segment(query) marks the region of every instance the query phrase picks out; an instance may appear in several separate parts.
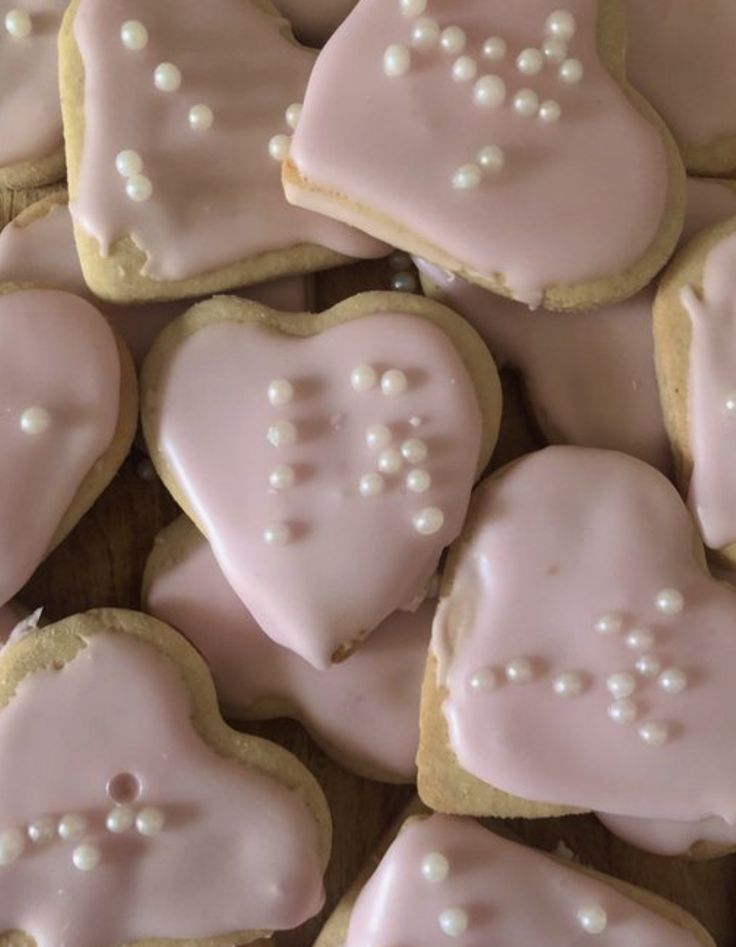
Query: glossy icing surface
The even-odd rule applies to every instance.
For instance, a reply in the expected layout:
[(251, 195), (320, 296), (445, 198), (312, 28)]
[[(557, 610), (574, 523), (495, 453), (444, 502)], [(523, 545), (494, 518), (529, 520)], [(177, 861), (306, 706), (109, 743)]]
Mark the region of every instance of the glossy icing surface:
[[(155, 394), (155, 416), (146, 435), (155, 437), (162, 461), (175, 479), (231, 586), (272, 640), (291, 649), (317, 667), (327, 667), (337, 650), (375, 630), (391, 613), (414, 603), (435, 571), (442, 549), (461, 531), (480, 453), (482, 421), (473, 383), (447, 335), (427, 320), (404, 312), (363, 316), (302, 339), (245, 323), (221, 322), (208, 325), (178, 343), (161, 375)], [(388, 426), (394, 455), (409, 439), (422, 439), (430, 454), (423, 464), (433, 480), (426, 493), (410, 493), (404, 483), (413, 466), (396, 456), (400, 470), (385, 475), (381, 494), (363, 497), (358, 487), (363, 476), (376, 472), (383, 449), (370, 449), (366, 439), (369, 427)], [(422, 536), (413, 526), (413, 517), (426, 508), (439, 508), (445, 517), (439, 531)], [(371, 391), (356, 392), (350, 383), (354, 367), (371, 365), (380, 381)], [(407, 387), (403, 394), (387, 397), (380, 388), (383, 373), (394, 369), (406, 373)], [(293, 402), (281, 407), (272, 406), (267, 395), (271, 382), (280, 378), (293, 385)], [(274, 424), (294, 423), (296, 442), (275, 447), (268, 437)], [(284, 464), (294, 472), (294, 486), (282, 491), (269, 488), (270, 473)], [(264, 532), (282, 524), (292, 533), (286, 546), (264, 542)]]
[(230, 712), (248, 717), (264, 699), (288, 703), (317, 737), (350, 759), (357, 759), (401, 780), (414, 780), (418, 738), (419, 698), (435, 601), (424, 602), (416, 612), (397, 612), (388, 618), (350, 659), (320, 672), (292, 652), (275, 644), (265, 635), (225, 579), (205, 539), (201, 538), (181, 561), (155, 576), (146, 596), (146, 610), (181, 631), (203, 655), (214, 678), (221, 704)]
[(297, 0), (279, 0), (276, 4), (285, 17), (289, 20), (296, 35), (302, 42), (312, 46), (321, 46), (356, 5), (356, 0)]
[(598, 813), (598, 818), (614, 835), (638, 848), (663, 856), (677, 856), (686, 854), (698, 843), (706, 842), (722, 846), (736, 846), (736, 825), (729, 825), (725, 820), (714, 817), (691, 822), (680, 822), (671, 820), (641, 819), (613, 816)]
[[(363, 947), (370, 943), (399, 944), (409, 947), (446, 947), (449, 941), (461, 947), (484, 947), (491, 944), (520, 947), (543, 943), (552, 947), (580, 947), (591, 939), (578, 920), (578, 910), (596, 905), (605, 911), (608, 927), (592, 940), (603, 947), (654, 947), (665, 943), (674, 947), (698, 947), (698, 937), (620, 893), (604, 882), (587, 876), (539, 852), (498, 837), (472, 820), (435, 815), (406, 823), (355, 902), (344, 947)], [(449, 939), (440, 926), (439, 917), (449, 909), (466, 913), (467, 930)], [(449, 871), (444, 880), (432, 882), (423, 877), (422, 864), (431, 853), (445, 857)]]
[[(557, 446), (525, 458), (480, 487), (470, 540), (463, 548), (450, 596), (441, 600), (433, 631), (433, 650), (438, 657), (439, 683), (449, 691), (443, 706), (452, 745), (462, 767), (497, 788), (526, 799), (636, 817), (693, 821), (715, 815), (736, 822), (736, 775), (730, 748), (736, 729), (736, 709), (731, 698), (736, 677), (735, 590), (709, 576), (695, 556), (694, 525), (674, 488), (663, 476), (638, 460), (611, 452)], [(623, 672), (630, 682), (635, 721), (626, 725), (609, 719), (611, 678)], [(640, 654), (685, 674), (685, 690), (668, 693), (658, 675), (646, 676), (635, 667)], [(522, 657), (531, 662), (531, 680), (524, 684), (500, 683), (509, 664)], [(685, 599), (681, 613), (666, 615), (656, 607), (657, 595), (664, 589), (676, 589)], [(561, 698), (553, 687), (558, 674), (574, 673), (581, 687), (578, 696)], [(664, 745), (647, 745), (638, 729), (653, 722), (665, 725)], [(621, 615), (621, 631), (609, 635), (594, 630), (599, 617), (613, 612)], [(483, 668), (494, 668), (498, 688), (472, 688), (471, 679)], [(636, 628), (649, 632), (653, 642), (637, 651), (627, 638)]]
[[(241, 0), (215, 0), (214, 4), (182, 0), (174, 6), (139, 0), (81, 0), (73, 27), (85, 67), (85, 144), (81, 161), (78, 196), (71, 208), (78, 224), (99, 241), (103, 255), (119, 239), (129, 234), (147, 256), (144, 273), (156, 280), (175, 280), (195, 276), (267, 251), (285, 249), (308, 241), (353, 256), (381, 256), (386, 248), (354, 230), (289, 206), (283, 197), (278, 163), (269, 156), (269, 139), (290, 131), (285, 118), (286, 108), (301, 101), (315, 54), (289, 40), (285, 21)], [(139, 204), (126, 197), (126, 184), (115, 168), (116, 154), (125, 149), (137, 150), (154, 189), (151, 199)], [(123, 21), (139, 20), (148, 28), (149, 44), (141, 51), (126, 50), (119, 35)], [(180, 90), (162, 93), (154, 86), (153, 71), (161, 62), (173, 63), (182, 73)], [(213, 126), (196, 132), (189, 127), (189, 110), (203, 103), (215, 113)]]
[[(22, 828), (40, 817), (78, 813), (87, 817), (89, 828), (83, 840), (98, 846), (101, 858), (94, 871), (78, 871), (72, 863), (73, 844), (60, 839), (27, 848), (16, 861), (1, 868), (0, 931), (24, 929), (39, 947), (96, 947), (100, 944), (124, 944), (154, 937), (194, 939), (238, 931), (290, 928), (318, 912), (323, 900), (316, 825), (298, 796), (271, 778), (214, 753), (190, 724), (191, 698), (174, 666), (149, 646), (127, 636), (103, 631), (90, 639), (77, 656), (60, 671), (39, 671), (25, 678), (10, 702), (0, 713), (0, 764), (4, 774), (0, 813), (1, 829)], [(131, 774), (141, 787), (136, 809), (153, 805), (165, 815), (164, 829), (149, 838), (134, 830), (118, 836), (105, 829), (105, 816), (114, 807), (105, 788), (117, 774)]]
[[(507, 99), (499, 109), (481, 109), (473, 103), (473, 82), (453, 82), (451, 57), (438, 49), (412, 51), (412, 66), (406, 75), (390, 78), (383, 71), (383, 54), (390, 45), (410, 43), (412, 21), (401, 14), (397, 0), (370, 0), (359, 5), (321, 55), (312, 74), (301, 120), (290, 153), (302, 177), (329, 189), (419, 235), (477, 273), (490, 277), (500, 273), (516, 299), (537, 306), (546, 287), (586, 282), (625, 270), (645, 254), (658, 231), (666, 208), (668, 186), (665, 148), (657, 131), (634, 110), (599, 60), (596, 37), (596, 2), (573, 0), (565, 5), (578, 22), (568, 53), (583, 63), (585, 74), (579, 85), (566, 85), (557, 78), (557, 66), (547, 66), (538, 76), (523, 76), (513, 62), (524, 47), (537, 46), (544, 40), (545, 21), (554, 8), (547, 0), (508, 4), (474, 0), (459, 5), (453, 0), (430, 0), (426, 12), (443, 26), (458, 25), (468, 34), (464, 54), (477, 59), (478, 75), (497, 74), (506, 82)], [(501, 174), (486, 176), (474, 190), (452, 188), (453, 174), (490, 144), (504, 148), (506, 164)], [(551, 124), (517, 115), (510, 103), (517, 91), (526, 87), (536, 91), (540, 100), (557, 100), (563, 112), (559, 121)], [(491, 35), (501, 36), (509, 46), (505, 62), (491, 62), (481, 57), (482, 44)]]
[[(120, 398), (120, 362), (115, 338), (99, 312), (82, 299), (53, 290), (30, 290), (0, 296), (0, 511), (0, 547), (5, 551), (0, 560), (0, 603), (6, 602), (21, 588), (44, 557), (53, 536), (82, 481), (111, 444), (117, 426)], [(29, 435), (20, 426), (25, 410), (37, 406), (49, 412), (48, 427), (39, 433)]]
[[(57, 32), (68, 0), (23, 0), (22, 6), (13, 0), (1, 0), (0, 10), (0, 166), (50, 156), (62, 149), (63, 143), (58, 81)], [(3, 25), (7, 12), (20, 7), (30, 15), (32, 29), (29, 36), (22, 38), (12, 36)]]

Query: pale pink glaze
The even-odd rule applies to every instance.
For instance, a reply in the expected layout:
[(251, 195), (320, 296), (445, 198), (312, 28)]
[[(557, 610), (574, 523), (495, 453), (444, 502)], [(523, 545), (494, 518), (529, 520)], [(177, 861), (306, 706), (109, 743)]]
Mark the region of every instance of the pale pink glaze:
[[(32, 936), (39, 947), (96, 947), (155, 938), (197, 939), (236, 931), (293, 928), (319, 911), (323, 897), (316, 824), (298, 795), (273, 779), (214, 753), (190, 724), (191, 700), (175, 667), (145, 644), (121, 634), (102, 632), (89, 640), (77, 656), (60, 671), (40, 671), (26, 678), (0, 716), (0, 762), (4, 775), (0, 812), (1, 829), (21, 828), (40, 816), (87, 815), (91, 828), (85, 839), (99, 845), (102, 860), (93, 872), (77, 871), (71, 860), (73, 844), (59, 840), (27, 850), (2, 872), (0, 891), (0, 932), (19, 928)], [(136, 807), (157, 806), (167, 818), (161, 834), (147, 838), (133, 831), (119, 836), (105, 831), (104, 818), (113, 806), (106, 794), (107, 781), (121, 772), (136, 776), (142, 788)]]
[(145, 610), (180, 630), (199, 650), (211, 670), (221, 702), (230, 715), (249, 717), (264, 698), (286, 701), (317, 738), (342, 754), (401, 780), (413, 781), (418, 740), (419, 698), (435, 601), (424, 602), (416, 612), (397, 612), (388, 618), (350, 659), (319, 672), (292, 652), (275, 644), (265, 635), (225, 579), (204, 537), (185, 558), (155, 577), (147, 593)]
[[(120, 399), (120, 360), (113, 334), (99, 312), (82, 299), (54, 290), (28, 290), (0, 296), (0, 528), (0, 603), (7, 602), (22, 586), (45, 556), (51, 539), (83, 479), (109, 447), (117, 427)], [(19, 423), (26, 407), (41, 406), (50, 412), (51, 422), (44, 433), (29, 435), (23, 432)]]
[(690, 315), (692, 334), (689, 355), (689, 388), (688, 393), (689, 437), (693, 460), (689, 499), (707, 545), (718, 549), (736, 541), (736, 494), (730, 470), (736, 459), (736, 421), (725, 412), (725, 401), (736, 389), (736, 235), (731, 234), (710, 251), (705, 263), (702, 300), (689, 286), (682, 291), (682, 302)]
[[(659, 230), (665, 211), (668, 181), (665, 148), (657, 130), (635, 111), (599, 61), (595, 38), (597, 2), (573, 0), (564, 4), (577, 18), (578, 28), (569, 52), (584, 63), (585, 79), (575, 87), (559, 82), (555, 66), (536, 77), (522, 77), (513, 64), (521, 49), (542, 43), (545, 20), (555, 7), (547, 0), (488, 4), (487, 0), (431, 0), (426, 11), (444, 27), (458, 24), (469, 36), (465, 53), (478, 59), (478, 74), (498, 74), (507, 82), (507, 102), (498, 110), (479, 109), (473, 102), (473, 82), (453, 82), (450, 57), (441, 51), (413, 52), (411, 72), (400, 78), (388, 78), (383, 71), (384, 52), (390, 44), (409, 43), (412, 21), (401, 14), (397, 0), (363, 0), (323, 51), (312, 74), (299, 127), (293, 140), (292, 157), (302, 177), (335, 191), (419, 235), (475, 271), (488, 277), (500, 273), (518, 300), (537, 306), (546, 287), (592, 280), (623, 271), (644, 255)], [(454, 190), (451, 184), (455, 171), (490, 143), (504, 148), (507, 168), (498, 176), (489, 175), (474, 191)], [(514, 93), (526, 87), (560, 103), (564, 114), (556, 125), (517, 116), (510, 105)], [(506, 61), (500, 64), (481, 59), (482, 42), (491, 34), (505, 38), (510, 49)], [(306, 202), (310, 197), (294, 194), (294, 200)]]
[[(57, 34), (68, 0), (23, 0), (22, 4), (14, 0), (0, 0), (0, 134), (0, 166), (51, 156), (63, 148), (61, 111), (59, 104)], [(32, 32), (26, 39), (13, 38), (4, 27), (5, 13), (19, 8), (31, 15)]]
[[(447, 335), (425, 319), (406, 314), (390, 313), (361, 317), (302, 340), (251, 325), (222, 322), (205, 327), (178, 344), (155, 394), (156, 415), (151, 428), (162, 456), (204, 532), (227, 579), (268, 636), (317, 667), (326, 668), (339, 647), (376, 629), (391, 613), (416, 601), (435, 571), (442, 549), (460, 533), (479, 457), (483, 425), (473, 383)], [(421, 494), (407, 493), (403, 481), (411, 466), (405, 463), (400, 474), (386, 475), (386, 489), (379, 496), (361, 497), (358, 487), (361, 476), (377, 470), (378, 453), (366, 445), (366, 430), (377, 423), (391, 427), (394, 449), (411, 437), (424, 439), (429, 449), (430, 490)], [(351, 388), (352, 368), (363, 364), (406, 372), (408, 387), (403, 395), (386, 397), (379, 387), (360, 394)], [(412, 526), (412, 516), (430, 506), (444, 512), (444, 526), (433, 536), (421, 536)], [(276, 448), (266, 440), (270, 426), (283, 419), (297, 425), (297, 443)], [(281, 378), (294, 384), (293, 403), (274, 409), (266, 398), (269, 384)], [(296, 486), (280, 493), (269, 489), (269, 472), (283, 463), (295, 467)], [(293, 539), (287, 546), (267, 546), (262, 533), (278, 522), (289, 525)]]
[[(128, 345), (136, 361), (140, 365), (156, 337), (165, 326), (192, 305), (192, 301), (135, 306), (119, 306), (99, 300), (90, 293), (83, 278), (75, 246), (71, 218), (66, 205), (60, 204), (50, 208), (47, 214), (23, 226), (10, 222), (0, 233), (0, 282), (29, 282), (67, 290), (88, 299), (99, 309)], [(245, 294), (249, 298), (283, 311), (305, 311), (308, 307), (307, 279), (303, 277), (291, 277), (249, 287)]]
[(707, 5), (698, 0), (626, 0), (629, 42), (627, 67), (632, 84), (649, 99), (678, 137), (693, 145), (706, 145), (723, 136), (736, 134), (736, 78), (733, 67), (733, 50), (736, 39), (736, 7), (731, 0), (708, 0)]
[(713, 817), (692, 822), (680, 822), (672, 820), (640, 819), (608, 815), (597, 813), (599, 820), (615, 835), (624, 841), (646, 851), (663, 856), (677, 856), (687, 854), (697, 843), (706, 842), (722, 846), (736, 846), (736, 825), (729, 825), (725, 820)]
[(353, 8), (358, 0), (279, 0), (276, 4), (285, 17), (290, 20), (293, 30), (299, 39), (311, 46), (321, 46)]
[[(279, 164), (268, 155), (270, 137), (290, 132), (285, 119), (286, 108), (302, 99), (315, 54), (289, 41), (286, 22), (245, 0), (216, 0), (215, 5), (194, 0), (179, 0), (175, 6), (141, 0), (81, 0), (75, 21), (75, 34), (85, 67), (85, 144), (81, 162), (78, 197), (71, 208), (78, 224), (98, 240), (105, 255), (113, 242), (129, 234), (147, 255), (144, 273), (155, 280), (185, 279), (256, 255), (309, 242), (354, 256), (381, 256), (387, 248), (354, 230), (288, 205), (281, 189)], [(155, 191), (145, 204), (131, 202), (125, 195), (125, 183), (116, 170), (115, 157), (123, 148), (138, 150)], [(149, 42), (144, 51), (131, 52), (121, 44), (120, 25), (131, 18), (142, 21), (149, 31)], [(174, 62), (183, 76), (179, 92), (158, 92), (153, 83), (154, 68), (161, 62)], [(215, 124), (207, 131), (191, 131), (188, 122), (189, 108), (204, 102), (215, 114)]]
[[(450, 597), (441, 600), (433, 630), (433, 649), (439, 660), (439, 683), (449, 690), (444, 706), (452, 746), (463, 768), (497, 788), (527, 799), (636, 817), (693, 821), (715, 815), (736, 822), (736, 764), (731, 750), (736, 732), (736, 709), (732, 697), (736, 673), (736, 594), (731, 587), (712, 578), (694, 556), (694, 525), (674, 488), (662, 475), (641, 462), (620, 453), (554, 446), (522, 460), (479, 488), (473, 534), (463, 548)], [(626, 646), (625, 635), (635, 626), (651, 628), (656, 638), (652, 652), (666, 668), (681, 668), (689, 679), (685, 692), (675, 696), (659, 689), (656, 678), (644, 678), (633, 669), (637, 654)], [(635, 725), (615, 724), (606, 712), (613, 699), (605, 685), (610, 675), (624, 670), (634, 675), (639, 719)], [(469, 681), (480, 668), (494, 667), (500, 675), (508, 662), (521, 656), (533, 661), (533, 681), (524, 685), (501, 684), (496, 690), (473, 690)], [(552, 684), (555, 675), (569, 670), (582, 674), (583, 694), (566, 700), (555, 695)], [(636, 731), (644, 721), (663, 721), (669, 728), (669, 740), (661, 747), (646, 746)], [(680, 615), (665, 617), (654, 608), (659, 590), (678, 589), (686, 602)], [(605, 636), (593, 630), (597, 618), (614, 610), (625, 614), (624, 632)]]
[[(578, 922), (577, 912), (584, 907), (601, 906), (609, 918), (606, 930), (591, 940), (603, 947), (661, 947), (698, 947), (698, 937), (620, 893), (602, 880), (591, 878), (546, 855), (494, 835), (473, 820), (435, 815), (406, 823), (360, 894), (352, 911), (345, 947), (364, 947), (368, 944), (400, 944), (404, 947), (447, 947), (448, 942), (463, 947), (529, 947), (535, 943), (554, 947), (581, 947), (591, 939)], [(438, 916), (449, 908), (459, 908), (468, 914), (467, 932), (450, 939), (439, 927)], [(449, 863), (449, 874), (443, 882), (428, 882), (420, 871), (425, 856), (435, 853), (444, 855)]]

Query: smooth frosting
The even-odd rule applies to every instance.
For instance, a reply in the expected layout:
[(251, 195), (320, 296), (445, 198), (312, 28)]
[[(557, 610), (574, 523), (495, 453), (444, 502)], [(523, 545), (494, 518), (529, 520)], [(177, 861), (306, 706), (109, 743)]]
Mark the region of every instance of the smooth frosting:
[[(672, 484), (652, 468), (620, 453), (556, 446), (525, 458), (480, 486), (471, 519), (472, 531), (461, 550), (450, 596), (441, 600), (433, 631), (433, 650), (438, 658), (438, 683), (447, 690), (443, 711), (449, 726), (450, 743), (464, 769), (497, 788), (525, 799), (636, 817), (693, 821), (714, 816), (736, 823), (736, 764), (731, 749), (736, 731), (736, 709), (732, 697), (736, 673), (736, 592), (710, 576), (696, 557), (693, 523)], [(647, 628), (655, 638), (649, 656), (686, 674), (686, 690), (667, 694), (656, 677), (645, 677), (634, 668), (639, 655), (625, 640), (634, 628)], [(628, 725), (609, 720), (609, 677), (622, 672), (633, 676), (636, 722)], [(523, 685), (499, 684), (506, 666), (522, 656), (531, 662), (531, 681)], [(664, 588), (678, 590), (685, 599), (681, 613), (667, 616), (656, 609), (655, 599)], [(564, 672), (575, 672), (583, 687), (579, 696), (563, 699), (554, 692), (553, 681)], [(637, 728), (651, 721), (665, 723), (669, 739), (662, 746), (646, 745)], [(622, 613), (621, 633), (602, 634), (594, 629), (598, 618), (612, 612)], [(494, 668), (500, 680), (496, 690), (470, 685), (479, 669)]]
[[(0, 295), (0, 489), (0, 603), (6, 602), (21, 588), (44, 557), (55, 532), (85, 477), (112, 443), (118, 422), (121, 371), (118, 350), (113, 334), (99, 312), (87, 302), (69, 294), (51, 290), (30, 290)], [(21, 429), (21, 417), (28, 407), (42, 407), (51, 415), (48, 427), (40, 434), (27, 434)]]
[(733, 69), (733, 48), (736, 41), (736, 6), (729, 0), (708, 0), (707, 7), (699, 0), (626, 0), (628, 31), (627, 68), (632, 84), (652, 102), (678, 138), (694, 145), (707, 145), (724, 136), (736, 134), (736, 76)]
[(672, 820), (640, 819), (606, 815), (597, 813), (599, 820), (617, 837), (643, 850), (664, 856), (679, 856), (687, 854), (699, 843), (709, 843), (719, 846), (736, 846), (736, 825), (730, 825), (725, 820), (713, 817), (692, 822), (680, 822)]
[[(62, 122), (59, 101), (58, 74), (57, 34), (68, 0), (23, 0), (22, 5), (13, 0), (1, 0), (0, 5), (0, 167), (50, 156), (63, 149)], [(32, 32), (27, 38), (15, 38), (4, 27), (5, 16), (9, 11), (20, 8), (31, 16)]]
[[(595, 907), (604, 909), (608, 927), (592, 940), (603, 947), (652, 947), (665, 943), (671, 947), (696, 947), (700, 942), (696, 935), (616, 890), (612, 885), (574, 869), (549, 856), (496, 836), (473, 820), (436, 815), (407, 822), (358, 897), (352, 911), (345, 947), (363, 947), (367, 944), (400, 944), (404, 947), (444, 947), (451, 942), (463, 947), (497, 944), (507, 947), (528, 947), (532, 944), (566, 947), (587, 943), (590, 938), (578, 920), (578, 910)], [(439, 917), (450, 908), (466, 913), (467, 931), (449, 939), (440, 927)], [(448, 875), (443, 881), (428, 881), (422, 874), (423, 861), (431, 854), (441, 855), (448, 861)]]
[(353, 8), (358, 0), (297, 0), (279, 0), (276, 4), (281, 12), (290, 22), (297, 37), (308, 45), (321, 46)]
[(225, 579), (204, 537), (191, 544), (183, 558), (155, 575), (146, 595), (145, 610), (180, 630), (202, 654), (213, 676), (221, 702), (230, 716), (259, 717), (259, 703), (276, 701), (301, 719), (318, 740), (337, 750), (340, 755), (402, 780), (413, 781), (418, 740), (419, 698), (435, 601), (424, 602), (416, 612), (397, 612), (390, 616), (349, 660), (319, 672), (291, 651), (274, 644), (262, 631)]
[[(556, 8), (547, 0), (487, 4), (489, 0), (430, 0), (426, 12), (443, 26), (456, 25), (464, 29), (468, 39), (464, 53), (478, 60), (478, 75), (497, 74), (507, 83), (507, 100), (500, 109), (480, 109), (473, 103), (473, 82), (453, 82), (451, 67), (454, 58), (437, 49), (412, 52), (412, 66), (407, 75), (390, 79), (383, 71), (384, 51), (392, 44), (409, 44), (413, 21), (402, 15), (397, 0), (364, 0), (354, 11), (319, 57), (310, 81), (301, 119), (290, 154), (302, 178), (346, 197), (342, 209), (348, 222), (355, 204), (391, 219), (396, 226), (395, 242), (401, 243), (400, 228), (422, 237), (474, 272), (490, 278), (500, 273), (516, 299), (537, 306), (546, 287), (577, 284), (621, 273), (645, 255), (659, 231), (666, 208), (668, 187), (667, 155), (659, 131), (633, 108), (599, 60), (596, 38), (596, 1), (572, 0), (564, 5), (577, 19), (577, 31), (568, 53), (583, 62), (585, 74), (581, 84), (569, 86), (558, 80), (556, 65), (535, 76), (522, 76), (513, 65), (522, 48), (542, 43), (547, 16)], [(473, 191), (452, 188), (453, 174), (490, 144), (505, 149), (505, 169), (487, 177)], [(563, 117), (554, 125), (518, 116), (510, 105), (515, 93), (525, 87), (560, 103)], [(480, 56), (483, 41), (494, 34), (508, 41), (506, 61), (490, 62)], [(289, 197), (307, 201), (297, 192)]]
[[(88, 299), (98, 308), (128, 345), (139, 366), (156, 338), (166, 325), (192, 305), (192, 301), (129, 306), (114, 305), (98, 299), (89, 292), (83, 277), (75, 246), (71, 218), (66, 203), (52, 205), (45, 215), (21, 226), (12, 220), (0, 233), (0, 284), (4, 281), (19, 283), (28, 282), (63, 289)], [(247, 288), (247, 297), (284, 311), (305, 311), (308, 307), (307, 278), (289, 277)]]
[[(153, 404), (155, 415), (146, 436), (154, 435), (161, 459), (176, 481), (189, 509), (211, 542), (214, 555), (234, 590), (269, 637), (319, 668), (326, 668), (338, 650), (375, 630), (393, 611), (414, 605), (436, 570), (442, 549), (459, 534), (466, 512), (480, 451), (483, 424), (473, 382), (448, 336), (426, 319), (404, 313), (385, 313), (359, 317), (303, 339), (245, 323), (219, 322), (207, 326), (179, 341), (158, 381)], [(422, 438), (430, 453), (427, 461), (419, 465), (404, 463), (400, 472), (385, 475), (385, 490), (378, 496), (362, 496), (358, 486), (363, 475), (376, 472), (380, 451), (369, 448), (365, 434), (374, 425), (389, 426), (395, 451), (409, 439)], [(384, 396), (379, 384), (370, 391), (356, 392), (350, 382), (354, 367), (373, 366), (380, 380), (388, 369), (404, 372), (409, 386), (402, 395)], [(432, 535), (421, 535), (412, 524), (413, 516), (430, 507), (440, 509), (445, 523)], [(290, 381), (295, 391), (291, 404), (272, 407), (266, 395), (272, 380)], [(266, 437), (270, 429), (281, 421), (296, 425), (296, 443), (275, 448)], [(414, 465), (427, 469), (433, 481), (425, 493), (409, 493), (403, 483)], [(270, 473), (281, 464), (293, 467), (296, 485), (282, 492), (269, 488)], [(284, 523), (293, 536), (285, 546), (266, 544), (263, 532)]]
[[(0, 931), (25, 930), (39, 947), (86, 947), (137, 942), (155, 937), (192, 940), (241, 931), (294, 928), (321, 909), (323, 894), (316, 824), (297, 794), (263, 773), (214, 753), (190, 724), (191, 699), (175, 667), (151, 647), (127, 636), (103, 631), (93, 636), (64, 669), (38, 671), (25, 678), (0, 716), (0, 765), (4, 774), (0, 811), (0, 830), (20, 828), (45, 815), (57, 819), (67, 813), (82, 813), (90, 823), (84, 841), (98, 845), (102, 857), (96, 870), (78, 871), (72, 863), (73, 843), (57, 840), (27, 848), (14, 863), (0, 868)], [(136, 807), (156, 806), (166, 819), (161, 833), (147, 838), (134, 831), (118, 836), (105, 830), (105, 816), (114, 807), (106, 793), (107, 782), (118, 774), (133, 774), (142, 788)]]
[[(282, 195), (279, 164), (269, 156), (269, 141), (274, 135), (289, 133), (284, 113), (291, 104), (301, 102), (316, 54), (290, 40), (286, 22), (247, 0), (215, 0), (205, 5), (198, 0), (180, 0), (175, 5), (138, 0), (81, 0), (73, 27), (85, 68), (85, 137), (76, 199), (71, 207), (77, 223), (98, 241), (104, 255), (117, 240), (129, 234), (147, 256), (143, 273), (154, 280), (186, 279), (267, 251), (286, 249), (307, 242), (353, 256), (381, 256), (386, 247), (343, 225), (289, 206)], [(145, 204), (131, 201), (115, 165), (116, 154), (125, 149), (137, 150), (144, 162), (144, 172), (153, 184), (153, 195)], [(125, 49), (119, 36), (122, 23), (138, 19), (148, 28), (149, 42), (143, 51)], [(182, 73), (181, 89), (171, 93), (157, 91), (153, 81), (154, 68), (161, 62), (172, 62)], [(192, 131), (188, 121), (189, 109), (198, 104), (205, 104), (214, 112), (214, 124), (207, 131)]]

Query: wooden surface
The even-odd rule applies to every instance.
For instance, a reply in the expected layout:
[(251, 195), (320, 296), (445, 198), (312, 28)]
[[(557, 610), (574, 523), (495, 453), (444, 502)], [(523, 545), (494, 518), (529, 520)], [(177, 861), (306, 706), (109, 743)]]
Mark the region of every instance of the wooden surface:
[[(18, 598), (31, 607), (44, 606), (46, 618), (56, 619), (97, 606), (140, 607), (140, 584), (144, 563), (157, 531), (176, 517), (177, 509), (158, 480), (151, 478), (151, 466), (136, 447), (113, 483), (69, 537), (41, 567)], [(736, 857), (696, 864), (644, 855), (615, 840), (592, 816), (511, 824), (512, 831), (531, 844), (552, 850), (561, 839), (579, 856), (582, 862), (654, 891), (686, 907), (706, 925), (720, 947), (736, 947)], [(296, 753), (319, 778), (331, 806), (335, 828), (335, 846), (327, 880), (329, 909), (348, 886), (379, 839), (411, 796), (411, 788), (386, 786), (357, 779), (326, 758), (300, 726), (287, 720), (252, 726), (251, 731), (273, 739)], [(385, 263), (361, 264), (318, 276), (316, 303), (320, 310), (361, 289), (389, 288), (391, 271)], [(511, 376), (504, 378), (505, 404), (502, 439), (494, 457), (494, 467), (541, 445), (541, 440), (527, 421), (517, 381)], [(4, 224), (44, 191), (9, 194), (0, 192), (0, 224)], [(276, 936), (277, 947), (310, 947), (320, 927), (319, 918), (297, 931)]]

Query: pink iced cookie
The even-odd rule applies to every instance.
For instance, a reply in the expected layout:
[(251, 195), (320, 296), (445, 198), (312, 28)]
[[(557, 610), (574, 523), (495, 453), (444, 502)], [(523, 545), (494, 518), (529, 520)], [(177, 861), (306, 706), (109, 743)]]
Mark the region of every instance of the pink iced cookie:
[(731, 853), (736, 847), (736, 826), (716, 817), (706, 818), (692, 822), (680, 822), (672, 820), (642, 819), (606, 815), (598, 813), (598, 818), (614, 835), (632, 845), (646, 851), (663, 856), (677, 856), (706, 857)]
[(0, 767), (4, 775), (0, 813), (0, 944), (9, 945), (7, 931), (25, 931), (38, 947), (93, 947), (177, 939), (192, 944), (255, 943), (264, 947), (268, 931), (296, 927), (319, 911), (323, 902), (322, 874), (330, 851), (330, 821), (326, 803), (315, 781), (296, 759), (275, 745), (230, 731), (219, 717), (209, 674), (198, 655), (170, 628), (137, 613), (109, 610), (76, 616), (23, 639), (0, 654)]
[(283, 176), (288, 198), (295, 204), (346, 221), (493, 291), (529, 304), (554, 309), (584, 309), (625, 298), (645, 286), (669, 256), (681, 229), (684, 206), (684, 176), (676, 146), (656, 114), (626, 84), (624, 76), (624, 22), (616, 3), (606, 0), (571, 0), (562, 11), (542, 0), (504, 2), (440, 0), (362, 0), (322, 53), (313, 72)]
[(396, 782), (414, 782), (416, 774), (415, 760), (418, 743), (419, 698), (435, 601), (426, 601), (414, 612), (397, 612), (386, 620), (349, 660), (319, 672), (292, 652), (277, 645), (265, 635), (225, 579), (206, 541), (183, 516), (159, 536), (146, 568), (144, 599), (146, 611), (177, 628), (195, 645), (208, 664), (227, 717), (246, 720), (288, 716), (299, 718), (329, 753), (361, 775)]
[(296, 35), (300, 40), (308, 45), (315, 46), (322, 46), (342, 21), (356, 5), (357, 0), (278, 0), (276, 6), (289, 20)]
[(225, 577), (268, 636), (320, 669), (342, 659), (396, 610), (416, 607), (436, 569), (442, 551), (461, 530), (474, 480), (486, 464), (497, 434), (500, 406), (498, 378), (489, 354), (471, 328), (446, 308), (416, 296), (376, 293), (355, 297), (320, 315), (286, 315), (226, 296), (198, 305), (161, 334), (143, 369), (143, 425), (151, 456), (165, 484), (207, 537)]

